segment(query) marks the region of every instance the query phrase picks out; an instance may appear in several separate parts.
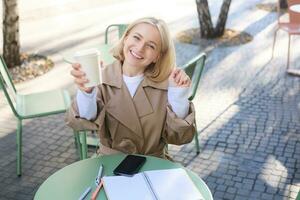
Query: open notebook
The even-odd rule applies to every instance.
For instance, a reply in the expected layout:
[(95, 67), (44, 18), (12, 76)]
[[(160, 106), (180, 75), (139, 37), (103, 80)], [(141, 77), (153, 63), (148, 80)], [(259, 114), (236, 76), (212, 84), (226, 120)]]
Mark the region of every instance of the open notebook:
[(107, 176), (103, 177), (104, 184), (104, 188), (106, 195), (109, 200), (121, 200), (125, 199), (132, 200), (203, 200), (203, 197), (189, 177), (184, 169), (180, 168), (176, 169), (157, 170), (141, 172), (131, 177), (121, 176)]

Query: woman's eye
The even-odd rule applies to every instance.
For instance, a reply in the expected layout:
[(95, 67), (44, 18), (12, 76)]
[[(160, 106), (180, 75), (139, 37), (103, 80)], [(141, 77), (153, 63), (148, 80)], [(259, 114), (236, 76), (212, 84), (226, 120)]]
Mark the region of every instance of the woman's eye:
[(133, 38), (137, 40), (141, 39), (137, 36), (135, 35), (134, 35)]
[(148, 48), (149, 47), (154, 50), (155, 50), (155, 46), (150, 44), (148, 44)]

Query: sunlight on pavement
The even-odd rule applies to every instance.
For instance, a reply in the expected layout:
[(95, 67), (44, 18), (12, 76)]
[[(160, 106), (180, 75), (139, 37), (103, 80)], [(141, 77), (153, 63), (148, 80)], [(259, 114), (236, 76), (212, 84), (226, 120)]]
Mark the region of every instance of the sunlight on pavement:
[[(286, 177), (288, 176), (288, 171), (286, 167), (278, 160), (272, 155), (269, 155), (262, 168), (262, 173), (261, 171), (260, 178), (262, 179), (270, 186), (276, 188), (286, 181)], [(280, 174), (274, 174), (276, 171), (276, 173), (280, 172)]]
[[(231, 91), (228, 89), (222, 89), (224, 90), (206, 91), (202, 91), (201, 93), (205, 94), (205, 95), (198, 97), (197, 97), (193, 104), (197, 105), (196, 120), (197, 118), (197, 125), (200, 129), (202, 128), (217, 117), (218, 116), (224, 111), (224, 108), (228, 107), (231, 103), (235, 101), (236, 99), (237, 94), (236, 93), (237, 91), (233, 89)], [(231, 118), (237, 114), (240, 110), (238, 106), (231, 106), (229, 110), (227, 110), (226, 114), (226, 118), (222, 118), (222, 122), (217, 125), (213, 125), (215, 129), (216, 128), (222, 128)], [(200, 102), (208, 102), (204, 104)], [(215, 133), (210, 133), (213, 134)]]

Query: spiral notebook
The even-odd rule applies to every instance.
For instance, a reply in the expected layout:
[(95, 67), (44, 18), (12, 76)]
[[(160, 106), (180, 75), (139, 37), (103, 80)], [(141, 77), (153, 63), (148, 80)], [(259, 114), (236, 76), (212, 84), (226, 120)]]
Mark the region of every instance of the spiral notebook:
[(107, 176), (103, 177), (104, 185), (104, 189), (108, 200), (121, 200), (125, 199), (136, 200), (198, 200), (205, 200), (190, 178), (187, 174), (185, 170), (181, 168), (175, 169), (159, 170), (147, 171), (141, 172), (131, 177), (121, 176)]

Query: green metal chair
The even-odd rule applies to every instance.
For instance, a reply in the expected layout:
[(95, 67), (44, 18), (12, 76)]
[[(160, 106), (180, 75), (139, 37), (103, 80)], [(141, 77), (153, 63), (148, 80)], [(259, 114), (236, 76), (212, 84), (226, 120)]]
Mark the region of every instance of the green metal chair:
[[(98, 135), (93, 132), (95, 131), (85, 130), (81, 130), (83, 131), (78, 131), (79, 135), (78, 137), (79, 141), (79, 147), (78, 145), (79, 155), (81, 160), (88, 158), (88, 145), (91, 146), (98, 148), (100, 144), (100, 141)], [(95, 136), (96, 134), (96, 137), (90, 137), (90, 135), (86, 135), (90, 132), (91, 132), (91, 134)], [(92, 156), (92, 157), (96, 156), (96, 153)]]
[[(196, 94), (200, 80), (205, 64), (206, 56), (205, 52), (200, 54), (194, 57), (187, 63), (182, 67), (190, 78), (192, 82), (190, 96), (189, 94), (189, 99), (191, 102), (194, 98)], [(199, 145), (198, 134), (198, 133), (196, 129), (195, 139), (194, 137), (195, 141), (196, 151), (198, 155), (200, 151)]]
[[(29, 119), (47, 116), (60, 113), (64, 113), (69, 106), (71, 101), (69, 93), (65, 90), (54, 90), (35, 93), (23, 95), (18, 93), (13, 83), (4, 60), (2, 56), (0, 56), (0, 84), (10, 107), (17, 119), (17, 135), (16, 139), (17, 145), (17, 174), (19, 177), (22, 173), (22, 121), (25, 119)], [(79, 142), (79, 135), (74, 133), (76, 147), (80, 147)]]
[(105, 31), (105, 44), (108, 44), (108, 38), (109, 30), (112, 28), (117, 28), (118, 32), (119, 39), (121, 38), (125, 31), (128, 25), (129, 24), (112, 24), (108, 26)]

